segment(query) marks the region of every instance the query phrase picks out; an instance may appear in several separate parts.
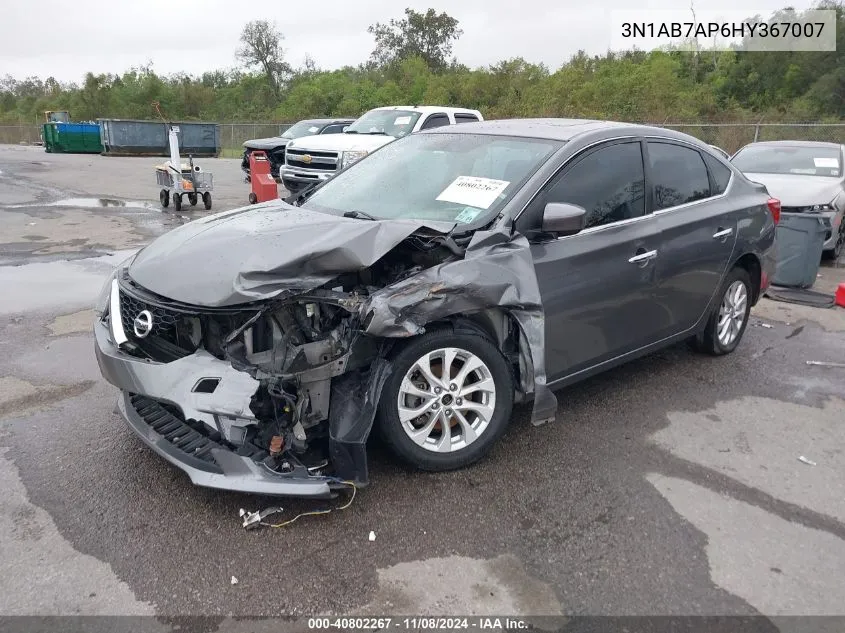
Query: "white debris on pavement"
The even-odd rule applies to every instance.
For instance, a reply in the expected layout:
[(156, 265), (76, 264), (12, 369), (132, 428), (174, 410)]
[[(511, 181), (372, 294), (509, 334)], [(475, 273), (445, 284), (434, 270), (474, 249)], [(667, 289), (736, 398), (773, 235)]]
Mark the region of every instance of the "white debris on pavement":
[(811, 466), (817, 466), (817, 463), (803, 456), (799, 456), (798, 459), (801, 462)]
[(231, 585), (234, 585), (238, 584), (239, 580), (233, 575), (231, 578)]
[(372, 542), (376, 540), (376, 535), (374, 531), (370, 531), (369, 534), (369, 541)]

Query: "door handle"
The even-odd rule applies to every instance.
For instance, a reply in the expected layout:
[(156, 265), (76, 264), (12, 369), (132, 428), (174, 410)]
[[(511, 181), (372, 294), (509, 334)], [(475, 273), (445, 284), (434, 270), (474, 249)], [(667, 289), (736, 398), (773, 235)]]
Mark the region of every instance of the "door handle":
[(636, 264), (644, 268), (653, 258), (654, 260), (657, 256), (657, 250), (650, 251), (639, 253), (628, 260), (629, 263)]
[(724, 241), (733, 234), (733, 228), (722, 229), (720, 228), (712, 237), (715, 239)]

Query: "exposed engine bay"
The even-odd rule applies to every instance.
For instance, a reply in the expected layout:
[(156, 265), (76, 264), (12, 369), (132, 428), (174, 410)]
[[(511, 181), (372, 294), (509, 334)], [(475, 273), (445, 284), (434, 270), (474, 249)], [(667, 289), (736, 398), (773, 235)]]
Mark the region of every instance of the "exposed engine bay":
[[(252, 420), (239, 419), (237, 425), (218, 419), (219, 437), (275, 473), (302, 475), (327, 475), (348, 478), (362, 473), (338, 472), (333, 468), (329, 447), (329, 417), (332, 380), (344, 374), (358, 376), (361, 386), (372, 369), (385, 366), (373, 362), (385, 356), (392, 341), (365, 335), (362, 330), (360, 311), (365, 299), (385, 286), (406, 279), (424, 269), (457, 258), (462, 251), (457, 244), (444, 245), (442, 236), (414, 236), (405, 242), (406, 248), (391, 253), (366, 270), (342, 275), (326, 286), (289, 299), (236, 308), (200, 309), (156, 296), (133, 282), (126, 270), (120, 274), (121, 315), (130, 337), (124, 348), (136, 357), (167, 363), (203, 350), (256, 379), (259, 388), (248, 398)], [(153, 329), (141, 337), (131, 317), (146, 310), (152, 315)], [(218, 385), (214, 378), (204, 378), (194, 388), (200, 392), (212, 394)]]

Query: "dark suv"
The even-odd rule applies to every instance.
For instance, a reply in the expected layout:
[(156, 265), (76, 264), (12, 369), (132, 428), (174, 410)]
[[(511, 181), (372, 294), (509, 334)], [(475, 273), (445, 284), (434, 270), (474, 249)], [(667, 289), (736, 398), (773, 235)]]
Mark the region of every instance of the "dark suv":
[(285, 149), (288, 142), (294, 139), (305, 136), (342, 133), (355, 119), (336, 119), (324, 118), (322, 119), (311, 119), (300, 121), (289, 128), (278, 137), (249, 140), (243, 143), (244, 150), (241, 167), (249, 180), (250, 172), (249, 155), (254, 150), (261, 150), (266, 152), (271, 164), (271, 175), (278, 180), (280, 167), (284, 164), (285, 156)]
[[(753, 306), (772, 276), (779, 201), (698, 140), (679, 132), (637, 125), (583, 120), (503, 120), (442, 127), (409, 135), (381, 147), (316, 188), (292, 198), (198, 219), (164, 234), (119, 268), (101, 296), (95, 328), (98, 362), (105, 378), (120, 389), (119, 410), (142, 440), (201, 485), (257, 493), (309, 496), (329, 496), (334, 488), (367, 483), (366, 441), (373, 427), (400, 458), (421, 470), (453, 470), (478, 460), (504, 435), (515, 402), (533, 400), (533, 422), (553, 420), (559, 409), (553, 391), (673, 343), (688, 340), (699, 350), (714, 355), (730, 354), (740, 344)], [(527, 444), (509, 437), (515, 457)]]

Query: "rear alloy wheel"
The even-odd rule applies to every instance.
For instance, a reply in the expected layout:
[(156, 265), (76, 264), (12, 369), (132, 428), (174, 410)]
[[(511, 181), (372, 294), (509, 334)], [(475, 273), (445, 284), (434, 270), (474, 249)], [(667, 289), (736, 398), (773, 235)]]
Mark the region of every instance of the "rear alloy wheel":
[(380, 432), (394, 452), (407, 463), (422, 470), (441, 471), (463, 467), (483, 457), (505, 430), (512, 410), (514, 384), (508, 363), (494, 344), (488, 339), (479, 335), (455, 334), (450, 331), (434, 331), (408, 343), (393, 359), (393, 372), (386, 382), (379, 402), (378, 421)]
[(744, 269), (736, 266), (726, 277), (721, 288), (720, 300), (711, 316), (703, 333), (700, 346), (702, 350), (713, 355), (721, 355), (729, 353), (735, 350), (741, 339), (747, 326), (750, 313), (752, 288), (749, 273)]

